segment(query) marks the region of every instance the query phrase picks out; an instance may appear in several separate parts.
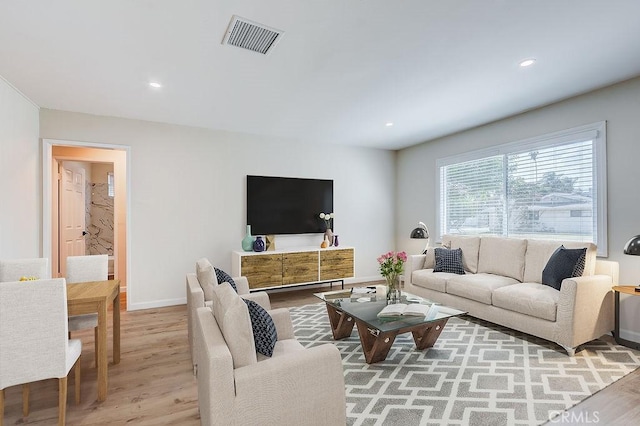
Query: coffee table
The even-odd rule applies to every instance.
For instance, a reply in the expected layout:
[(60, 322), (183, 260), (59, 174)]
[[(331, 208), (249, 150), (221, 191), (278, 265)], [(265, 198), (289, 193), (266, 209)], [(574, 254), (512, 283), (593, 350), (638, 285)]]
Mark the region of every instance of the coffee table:
[[(376, 316), (387, 304), (386, 298), (380, 298), (373, 294), (351, 294), (349, 290), (319, 293), (313, 294), (325, 302), (333, 336), (336, 341), (350, 336), (354, 326), (357, 327), (366, 362), (370, 364), (385, 360), (388, 353), (397, 335), (411, 332), (417, 348), (421, 350), (432, 347), (438, 338), (449, 318), (465, 314), (465, 312), (438, 304), (438, 310), (436, 314), (428, 317), (422, 316), (402, 316), (382, 318)], [(401, 303), (419, 303), (431, 305), (435, 303), (403, 291)]]

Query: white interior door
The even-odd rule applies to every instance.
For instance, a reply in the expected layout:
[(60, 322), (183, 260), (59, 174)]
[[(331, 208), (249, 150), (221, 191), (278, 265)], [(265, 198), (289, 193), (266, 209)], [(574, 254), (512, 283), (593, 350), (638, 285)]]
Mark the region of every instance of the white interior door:
[(60, 211), (59, 217), (60, 223), (59, 229), (60, 235), (59, 241), (60, 245), (60, 254), (59, 259), (61, 276), (66, 276), (66, 260), (67, 256), (73, 256), (84, 255), (86, 246), (85, 241), (85, 169), (75, 164), (67, 162), (63, 162), (60, 167), (60, 178), (61, 178), (59, 207)]

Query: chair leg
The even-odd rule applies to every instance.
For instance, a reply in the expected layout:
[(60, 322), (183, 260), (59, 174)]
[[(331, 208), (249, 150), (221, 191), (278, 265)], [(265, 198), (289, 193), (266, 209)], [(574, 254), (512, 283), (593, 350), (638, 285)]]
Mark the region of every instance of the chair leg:
[(4, 410), (4, 389), (0, 389), (0, 426), (3, 426)]
[(22, 390), (23, 404), (23, 417), (27, 417), (29, 413), (29, 392), (30, 390), (28, 382), (27, 384), (23, 384)]
[(79, 405), (81, 400), (80, 388), (81, 378), (81, 355), (80, 355), (77, 360), (75, 364), (74, 370), (75, 384), (75, 397), (76, 405)]
[(67, 376), (58, 379), (59, 385), (59, 415), (58, 426), (64, 426), (66, 421), (66, 410), (67, 388)]
[(95, 367), (97, 370), (98, 362), (98, 327), (94, 327), (94, 361)]

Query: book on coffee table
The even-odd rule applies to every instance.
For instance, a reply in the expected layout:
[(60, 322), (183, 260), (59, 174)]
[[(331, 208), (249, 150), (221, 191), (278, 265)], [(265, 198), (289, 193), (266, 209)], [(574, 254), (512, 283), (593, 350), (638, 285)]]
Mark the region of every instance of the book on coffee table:
[(439, 307), (435, 304), (430, 305), (418, 304), (404, 304), (400, 303), (398, 304), (391, 304), (384, 307), (376, 316), (381, 317), (413, 316), (423, 316), (429, 318), (434, 317), (438, 311)]

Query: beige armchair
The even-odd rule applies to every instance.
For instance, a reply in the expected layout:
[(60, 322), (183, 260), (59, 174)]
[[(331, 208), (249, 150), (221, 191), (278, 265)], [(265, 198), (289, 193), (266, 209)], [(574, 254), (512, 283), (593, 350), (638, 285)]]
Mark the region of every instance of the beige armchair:
[[(196, 261), (196, 273), (186, 273), (186, 289), (188, 316), (188, 336), (189, 346), (192, 357), (192, 363), (195, 372), (197, 363), (196, 362), (194, 348), (194, 333), (196, 310), (201, 307), (212, 307), (212, 294), (214, 286), (219, 285), (212, 265), (205, 257)], [(240, 296), (246, 299), (253, 300), (267, 310), (271, 309), (269, 297), (267, 293), (263, 291), (250, 293), (248, 281), (246, 277), (231, 277), (234, 281)]]
[(58, 278), (23, 282), (0, 282), (0, 426), (4, 413), (4, 393), (6, 388), (23, 383), (23, 415), (27, 417), (29, 409), (29, 392), (28, 383), (53, 378), (58, 379), (59, 393), (59, 425), (65, 425), (67, 390), (67, 377), (71, 368), (75, 366), (75, 394), (76, 404), (80, 403), (80, 358), (82, 346), (80, 340), (68, 339), (66, 286), (65, 279)]
[[(251, 321), (245, 304), (234, 302), (233, 306), (216, 304), (213, 309), (198, 308), (196, 314), (196, 340), (198, 403), (202, 425), (256, 425), (260, 424), (295, 425), (346, 425), (346, 408), (344, 378), (340, 353), (336, 346), (330, 343), (306, 349), (295, 339), (288, 309), (277, 309), (268, 311), (274, 321), (278, 338), (271, 358), (256, 353), (252, 338)], [(222, 290), (228, 285), (224, 284), (218, 287)]]

